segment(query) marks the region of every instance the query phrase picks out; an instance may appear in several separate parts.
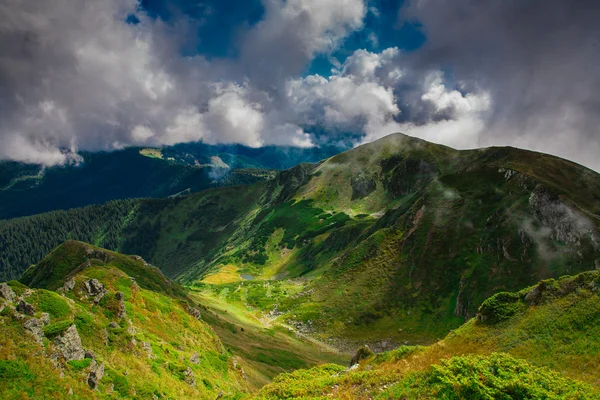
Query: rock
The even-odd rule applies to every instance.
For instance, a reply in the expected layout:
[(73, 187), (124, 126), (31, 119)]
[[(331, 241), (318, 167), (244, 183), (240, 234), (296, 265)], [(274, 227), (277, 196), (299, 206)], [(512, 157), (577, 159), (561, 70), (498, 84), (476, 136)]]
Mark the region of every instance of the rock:
[(40, 320), (44, 326), (48, 325), (50, 322), (50, 317), (49, 313), (42, 313), (40, 319)]
[(193, 372), (189, 366), (184, 372), (184, 381), (189, 385), (193, 387), (197, 386), (196, 385), (195, 377)]
[(64, 292), (68, 292), (74, 289), (76, 283), (74, 278), (69, 278), (71, 279), (67, 280), (61, 288), (62, 291)]
[(105, 291), (104, 285), (101, 283), (96, 279), (91, 279), (89, 280), (84, 282), (84, 285), (89, 295), (94, 296), (96, 296), (101, 293)]
[(85, 350), (84, 358), (89, 359), (95, 360), (96, 356), (91, 350), (87, 350), (86, 352)]
[(85, 357), (85, 353), (82, 347), (81, 339), (78, 333), (77, 329), (75, 325), (71, 325), (70, 327), (61, 334), (55, 338), (54, 343), (59, 352), (66, 361), (75, 360), (81, 360)]
[(366, 345), (363, 346), (357, 350), (356, 354), (352, 357), (350, 364), (350, 366), (357, 364), (361, 361), (369, 358), (373, 356), (374, 356), (374, 352)]
[(118, 302), (117, 316), (120, 320), (126, 317), (126, 309), (124, 301), (124, 293), (122, 292), (118, 292), (115, 294), (115, 298)]
[(43, 330), (44, 325), (40, 319), (35, 318), (31, 318), (24, 323), (24, 327), (34, 338), (39, 344), (42, 344), (44, 335)]
[(151, 359), (153, 359), (156, 357), (153, 355), (153, 351), (150, 343), (148, 342), (142, 342), (142, 347), (146, 350), (147, 354), (147, 357)]
[(104, 374), (104, 363), (98, 364), (94, 361), (91, 368), (87, 381), (89, 386), (92, 390), (96, 389), (99, 381), (103, 378)]
[(16, 300), (16, 295), (12, 288), (5, 283), (1, 283), (3, 284), (0, 284), (0, 296), (10, 302), (15, 302)]
[(199, 320), (201, 320), (201, 312), (196, 308), (188, 307), (188, 312), (194, 317)]
[(109, 326), (110, 328), (115, 329), (119, 328), (119, 325), (115, 322), (114, 321), (110, 323)]
[(35, 314), (35, 310), (33, 306), (23, 300), (20, 300), (16, 308), (17, 311), (24, 314), (32, 316)]
[(199, 354), (196, 351), (190, 358), (190, 362), (192, 362), (194, 364), (199, 364), (200, 360)]

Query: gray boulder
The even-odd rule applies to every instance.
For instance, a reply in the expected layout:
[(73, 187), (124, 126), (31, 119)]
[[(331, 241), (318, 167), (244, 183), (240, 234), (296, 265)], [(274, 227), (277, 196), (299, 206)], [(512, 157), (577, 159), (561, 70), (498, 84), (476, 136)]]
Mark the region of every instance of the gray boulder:
[(70, 327), (61, 334), (55, 338), (54, 343), (55, 346), (59, 352), (66, 361), (75, 360), (81, 360), (85, 357), (85, 352), (82, 346), (81, 339), (78, 333), (77, 329), (75, 325), (71, 325)]
[(196, 351), (190, 358), (190, 362), (192, 362), (194, 364), (199, 364), (200, 360), (199, 354)]
[(117, 316), (120, 320), (126, 317), (126, 309), (124, 301), (124, 293), (122, 292), (117, 292), (115, 295), (115, 299), (118, 301)]
[(44, 335), (43, 330), (44, 325), (40, 319), (35, 318), (31, 318), (24, 323), (24, 327), (39, 344), (42, 344)]
[(3, 284), (0, 284), (0, 296), (10, 302), (15, 302), (16, 298), (16, 295), (12, 288), (5, 283), (1, 283)]
[(194, 374), (190, 367), (188, 367), (184, 372), (184, 381), (189, 385), (193, 387), (197, 386), (196, 385), (196, 382)]
[(35, 314), (35, 310), (33, 306), (23, 300), (20, 300), (16, 308), (17, 311), (24, 314), (32, 316)]
[(95, 296), (106, 291), (103, 284), (101, 283), (96, 279), (91, 279), (89, 280), (84, 282), (84, 285), (89, 295), (94, 296)]
[(98, 364), (94, 361), (91, 366), (91, 369), (87, 381), (89, 386), (92, 390), (96, 389), (99, 381), (103, 378), (104, 374), (104, 363)]

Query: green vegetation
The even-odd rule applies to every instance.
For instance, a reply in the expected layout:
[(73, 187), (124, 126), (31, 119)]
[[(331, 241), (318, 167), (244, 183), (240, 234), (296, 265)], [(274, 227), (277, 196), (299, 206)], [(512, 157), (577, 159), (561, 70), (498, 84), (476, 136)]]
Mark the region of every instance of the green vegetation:
[[(346, 371), (336, 366), (324, 366), (281, 375), (259, 392), (257, 398), (268, 399), (301, 397), (305, 398), (378, 399), (418, 398), (467, 399), (600, 399), (599, 381), (600, 349), (598, 345), (600, 336), (600, 272), (594, 271), (545, 281), (515, 293), (494, 296), (493, 301), (484, 302), (478, 315), (440, 341), (430, 346), (402, 346), (395, 350), (367, 357), (358, 366)], [(498, 311), (502, 318), (493, 322), (481, 312)], [(519, 304), (519, 311), (506, 313), (504, 306), (511, 308)]]
[(555, 372), (541, 368), (536, 368), (527, 362), (502, 354), (495, 353), (486, 357), (476, 356), (456, 357), (433, 366), (427, 371), (409, 376), (380, 395), (377, 399), (416, 398), (425, 399), (430, 398), (454, 400), (467, 399), (474, 400), (497, 399), (585, 399), (600, 398), (600, 393), (587, 385), (567, 379)]

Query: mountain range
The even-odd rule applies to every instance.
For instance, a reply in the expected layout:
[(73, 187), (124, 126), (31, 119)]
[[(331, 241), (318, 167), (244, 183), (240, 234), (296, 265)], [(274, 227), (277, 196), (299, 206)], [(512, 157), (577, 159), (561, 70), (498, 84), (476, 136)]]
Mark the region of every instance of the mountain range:
[[(598, 377), (592, 368), (598, 360), (597, 333), (591, 328), (600, 315), (595, 301), (600, 261), (600, 174), (554, 156), (507, 147), (460, 151), (396, 133), (314, 163), (304, 163), (260, 178), (250, 184), (220, 187), (163, 199), (124, 199), (96, 205), (0, 221), (0, 280), (9, 280), (15, 299), (5, 304), (6, 336), (18, 343), (25, 328), (17, 297), (33, 306), (33, 318), (42, 320), (41, 311), (52, 315), (39, 341), (47, 354), (56, 353), (56, 341), (74, 324), (84, 345), (100, 355), (78, 370), (67, 369), (70, 360), (38, 364), (69, 375), (68, 386), (86, 396), (111, 396), (121, 375), (127, 383), (120, 395), (144, 398), (142, 391), (160, 398), (221, 396), (271, 398), (596, 398)], [(116, 329), (135, 344), (120, 352), (108, 342), (85, 337), (78, 310), (84, 309), (99, 331)], [(188, 353), (210, 339), (221, 363), (192, 364)], [(53, 316), (35, 296), (44, 293), (72, 300), (62, 317)], [(102, 363), (112, 374), (92, 392), (76, 376), (90, 375)], [(134, 365), (128, 357), (148, 349), (160, 349), (160, 365), (153, 369), (151, 361)], [(151, 334), (151, 314), (171, 324), (170, 337)], [(173, 304), (164, 307), (132, 297), (132, 282), (159, 302)], [(87, 286), (95, 278), (107, 291), (96, 305)], [(198, 328), (189, 329), (194, 313), (204, 316), (194, 322), (207, 336), (177, 344)], [(127, 378), (123, 370), (149, 371), (146, 379)], [(116, 318), (122, 308), (142, 316), (136, 319)], [(186, 161), (145, 159), (191, 168)], [(33, 377), (47, 372), (31, 371), (33, 359), (24, 360)], [(350, 371), (338, 363), (348, 361), (357, 349)], [(157, 377), (166, 376), (175, 383), (161, 386)], [(267, 346), (262, 335), (266, 328), (273, 339)], [(214, 367), (228, 372), (215, 379)], [(63, 290), (73, 277), (76, 289)], [(13, 377), (15, 391), (23, 382)], [(47, 329), (57, 322), (64, 330)], [(211, 385), (197, 384), (206, 378)], [(316, 365), (313, 370), (295, 370)]]

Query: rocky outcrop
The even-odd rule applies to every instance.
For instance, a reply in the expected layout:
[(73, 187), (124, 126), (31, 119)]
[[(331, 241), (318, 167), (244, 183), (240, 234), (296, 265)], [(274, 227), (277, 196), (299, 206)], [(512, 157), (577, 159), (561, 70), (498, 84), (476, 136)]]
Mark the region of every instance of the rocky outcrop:
[(34, 340), (42, 345), (44, 336), (43, 329), (44, 323), (39, 319), (35, 318), (31, 318), (24, 323), (24, 327), (29, 334), (34, 338)]
[(35, 315), (35, 310), (33, 306), (23, 300), (20, 300), (16, 308), (17, 311), (23, 314), (29, 315), (31, 316)]
[(593, 232), (593, 223), (586, 217), (572, 207), (562, 202), (559, 196), (545, 188), (543, 185), (537, 185), (533, 191), (529, 199), (529, 206), (532, 214), (546, 226), (553, 230), (552, 238), (559, 241), (569, 244), (580, 244), (582, 237)]
[(102, 299), (107, 292), (103, 284), (96, 279), (91, 279), (84, 282), (84, 286), (87, 292), (90, 296), (94, 297), (93, 304), (98, 304)]
[(0, 296), (9, 302), (15, 302), (16, 300), (16, 295), (12, 288), (5, 283), (1, 283), (3, 284), (0, 284)]
[(202, 316), (201, 317), (201, 312), (196, 308), (188, 307), (188, 312), (195, 318), (199, 320), (201, 320)]
[(84, 358), (85, 354), (77, 329), (75, 325), (72, 325), (61, 334), (55, 338), (53, 343), (59, 353), (66, 361), (75, 360), (81, 360)]
[(126, 317), (126, 309), (124, 301), (124, 293), (122, 292), (118, 292), (115, 294), (115, 298), (118, 302), (117, 307), (117, 318), (122, 319)]
[(190, 358), (190, 362), (194, 364), (199, 364), (200, 360), (199, 354), (196, 351)]
[(196, 385), (196, 382), (194, 374), (190, 367), (188, 367), (184, 372), (184, 381), (189, 385), (193, 387), (197, 386)]
[(96, 389), (99, 382), (103, 377), (104, 375), (104, 363), (97, 364), (96, 361), (93, 361), (91, 367), (88, 377), (87, 381), (89, 386), (92, 390)]
[(76, 283), (74, 278), (69, 278), (59, 290), (65, 293), (66, 293), (74, 289)]
[(142, 342), (142, 348), (146, 351), (148, 359), (153, 359), (156, 357), (153, 355), (153, 351), (150, 343), (148, 342)]

